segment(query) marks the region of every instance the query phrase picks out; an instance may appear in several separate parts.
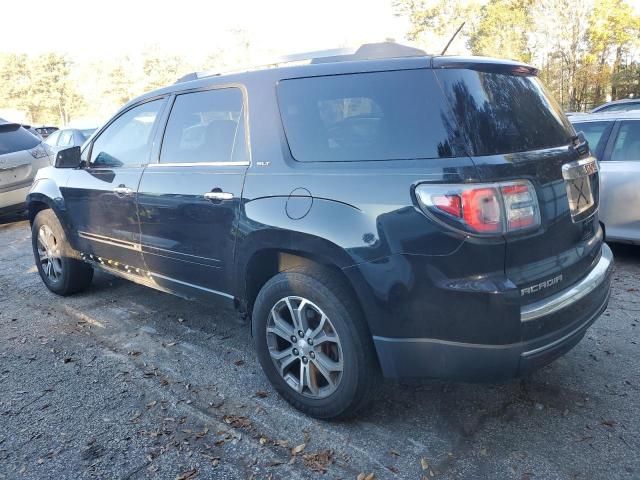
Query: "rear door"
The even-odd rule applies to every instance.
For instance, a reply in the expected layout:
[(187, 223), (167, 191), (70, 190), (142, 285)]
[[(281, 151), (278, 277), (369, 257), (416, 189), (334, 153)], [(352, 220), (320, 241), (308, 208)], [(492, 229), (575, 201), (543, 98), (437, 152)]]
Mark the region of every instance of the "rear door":
[(600, 218), (605, 226), (607, 239), (640, 242), (640, 190), (638, 186), (640, 182), (640, 120), (624, 120), (616, 123), (611, 139), (602, 159), (601, 166), (601, 189)]
[(143, 268), (135, 195), (143, 170), (151, 154), (158, 117), (166, 100), (161, 98), (134, 106), (122, 113), (108, 124), (87, 149), (89, 153), (88, 162), (84, 168), (70, 170), (70, 174), (66, 185), (60, 187), (71, 220), (85, 251), (98, 257), (104, 261), (118, 262), (130, 267)]
[(218, 294), (229, 298), (230, 269), (232, 262), (245, 172), (249, 164), (249, 159), (246, 138), (244, 96), (242, 88), (230, 87), (184, 93), (176, 96), (166, 125), (159, 158), (148, 166), (143, 175), (138, 191), (138, 208), (140, 217), (141, 243), (145, 262), (155, 281), (166, 288), (190, 296)]
[[(572, 143), (575, 132), (557, 104), (548, 96), (539, 82), (528, 68), (483, 64), (464, 69), (451, 65), (442, 65), (437, 73), (482, 181), (488, 182), (523, 179), (531, 181), (536, 189), (540, 209), (541, 227), (529, 232), (506, 235), (505, 272), (522, 292), (522, 303), (529, 303), (566, 288), (588, 273), (599, 255), (602, 240), (597, 221), (598, 181), (593, 162), (589, 163), (588, 175), (571, 180), (572, 188), (567, 190), (568, 183), (563, 177), (563, 167), (586, 157), (586, 153), (579, 153)], [(584, 174), (584, 167), (574, 167), (570, 172)], [(571, 212), (569, 199), (579, 201)]]

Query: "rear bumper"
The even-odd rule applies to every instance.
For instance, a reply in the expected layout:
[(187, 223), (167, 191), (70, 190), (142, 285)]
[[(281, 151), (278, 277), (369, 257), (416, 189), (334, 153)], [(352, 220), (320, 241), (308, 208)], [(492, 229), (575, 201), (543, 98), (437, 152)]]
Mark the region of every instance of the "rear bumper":
[[(520, 322), (523, 341), (504, 345), (489, 345), (422, 338), (393, 338), (374, 336), (374, 342), (382, 369), (385, 376), (395, 378), (427, 377), (434, 378), (445, 378), (470, 381), (480, 381), (510, 378), (529, 373), (549, 363), (574, 347), (582, 338), (586, 331), (607, 307), (613, 264), (613, 255), (608, 246), (603, 244), (601, 257), (590, 273), (580, 281), (569, 288), (543, 300), (527, 306), (520, 311)], [(556, 323), (563, 326), (555, 330), (549, 328), (550, 324)], [(536, 336), (537, 329), (544, 334)]]
[(9, 213), (15, 211), (24, 210), (26, 207), (25, 203), (28, 192), (29, 193), (31, 184), (31, 180), (23, 185), (18, 185), (15, 189), (4, 191), (0, 191), (0, 212), (5, 213)]

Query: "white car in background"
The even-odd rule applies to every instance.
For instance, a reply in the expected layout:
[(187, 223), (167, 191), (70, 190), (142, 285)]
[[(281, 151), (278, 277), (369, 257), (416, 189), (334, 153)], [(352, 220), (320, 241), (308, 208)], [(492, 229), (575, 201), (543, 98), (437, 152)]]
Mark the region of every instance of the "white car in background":
[(26, 196), (30, 188), (37, 171), (41, 168), (52, 165), (53, 161), (50, 148), (42, 142), (42, 140), (25, 129), (19, 124), (0, 120), (0, 215), (18, 211), (24, 209)]

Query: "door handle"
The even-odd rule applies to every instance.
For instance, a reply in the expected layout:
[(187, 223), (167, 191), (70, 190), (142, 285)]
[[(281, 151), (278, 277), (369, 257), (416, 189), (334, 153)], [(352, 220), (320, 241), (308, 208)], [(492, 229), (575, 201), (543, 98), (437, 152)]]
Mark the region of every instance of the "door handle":
[(216, 191), (210, 191), (212, 192), (208, 192), (204, 193), (204, 198), (208, 200), (229, 200), (233, 199), (233, 194), (228, 192)]
[(125, 185), (121, 185), (119, 186), (114, 188), (114, 191), (117, 195), (128, 196), (132, 195), (134, 193), (132, 189), (124, 186)]

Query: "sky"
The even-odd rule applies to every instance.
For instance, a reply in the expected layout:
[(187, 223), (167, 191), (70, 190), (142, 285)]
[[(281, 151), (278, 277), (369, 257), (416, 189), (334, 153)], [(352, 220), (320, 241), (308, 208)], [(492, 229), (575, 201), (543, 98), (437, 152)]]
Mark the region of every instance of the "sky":
[[(0, 51), (39, 53), (46, 51), (54, 51), (76, 56), (114, 56), (140, 51), (150, 46), (187, 56), (204, 46), (209, 50), (229, 43), (233, 31), (241, 31), (257, 55), (280, 55), (347, 46), (393, 38), (402, 42), (408, 26), (406, 20), (393, 16), (391, 0), (274, 0), (270, 1), (250, 0), (181, 0), (172, 2), (141, 0), (61, 0), (54, 2), (47, 0), (3, 1), (0, 20)], [(38, 12), (38, 18), (34, 18), (34, 12)]]

